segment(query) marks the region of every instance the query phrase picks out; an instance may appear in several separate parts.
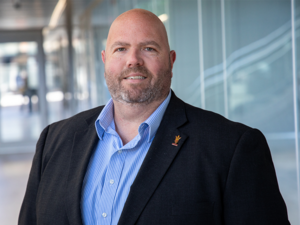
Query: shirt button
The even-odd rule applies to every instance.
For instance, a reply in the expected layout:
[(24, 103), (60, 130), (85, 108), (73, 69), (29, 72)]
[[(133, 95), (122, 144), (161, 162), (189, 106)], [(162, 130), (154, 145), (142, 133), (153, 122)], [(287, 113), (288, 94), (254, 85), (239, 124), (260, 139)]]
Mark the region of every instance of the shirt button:
[(110, 184), (114, 184), (114, 180), (112, 178), (110, 181)]
[(122, 152), (122, 150), (120, 150), (119, 149), (118, 154), (121, 154)]
[(107, 215), (106, 213), (102, 213), (102, 215), (104, 218), (108, 216)]

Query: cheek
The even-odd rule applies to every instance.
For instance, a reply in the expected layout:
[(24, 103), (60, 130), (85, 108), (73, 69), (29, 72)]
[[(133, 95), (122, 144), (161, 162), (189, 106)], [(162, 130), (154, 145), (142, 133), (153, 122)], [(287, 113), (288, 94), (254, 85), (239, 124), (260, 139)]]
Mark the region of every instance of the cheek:
[(151, 72), (155, 75), (157, 75), (163, 73), (163, 72), (168, 70), (169, 67), (167, 63), (162, 63), (162, 61), (158, 61), (157, 63), (153, 64), (151, 68)]
[(113, 74), (120, 73), (120, 72), (122, 69), (122, 65), (121, 60), (113, 60), (108, 62), (107, 62), (105, 66), (105, 70), (110, 74)]

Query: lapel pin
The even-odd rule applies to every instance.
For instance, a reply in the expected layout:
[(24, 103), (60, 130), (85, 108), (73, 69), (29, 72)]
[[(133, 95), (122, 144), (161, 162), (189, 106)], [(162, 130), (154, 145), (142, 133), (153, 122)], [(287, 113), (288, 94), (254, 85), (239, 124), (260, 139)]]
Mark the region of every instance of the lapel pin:
[(175, 136), (175, 140), (174, 143), (171, 144), (174, 146), (178, 146), (178, 143), (181, 138), (179, 134), (178, 136)]

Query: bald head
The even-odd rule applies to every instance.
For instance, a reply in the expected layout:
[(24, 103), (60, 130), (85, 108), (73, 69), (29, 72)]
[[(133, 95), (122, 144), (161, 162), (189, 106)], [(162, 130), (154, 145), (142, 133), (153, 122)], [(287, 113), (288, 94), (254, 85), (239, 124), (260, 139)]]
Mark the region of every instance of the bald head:
[(110, 45), (112, 40), (115, 36), (117, 34), (123, 33), (122, 30), (125, 32), (131, 29), (133, 29), (133, 25), (135, 28), (139, 26), (139, 31), (143, 33), (143, 29), (150, 29), (157, 33), (160, 37), (163, 42), (162, 44), (167, 46), (168, 50), (170, 50), (167, 34), (164, 24), (162, 22), (156, 15), (149, 11), (142, 9), (133, 9), (128, 11), (127, 11), (117, 17), (112, 24), (110, 28), (107, 40), (107, 46), (109, 46)]

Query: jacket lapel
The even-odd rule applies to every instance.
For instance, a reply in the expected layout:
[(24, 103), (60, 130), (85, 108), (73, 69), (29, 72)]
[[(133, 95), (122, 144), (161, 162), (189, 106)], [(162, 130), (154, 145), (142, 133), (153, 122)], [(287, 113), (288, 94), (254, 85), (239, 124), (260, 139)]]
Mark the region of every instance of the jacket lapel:
[[(187, 120), (185, 113), (185, 107), (184, 102), (177, 98), (172, 91), (172, 97), (169, 104), (156, 135), (140, 169), (134, 182), (131, 187), (128, 197), (125, 204), (118, 224), (121, 225), (130, 225), (135, 223), (149, 200), (165, 174), (174, 159), (187, 138), (188, 136), (180, 131), (180, 126), (184, 124)], [(179, 134), (181, 138), (179, 141), (177, 146), (172, 145), (175, 139)]]
[(85, 125), (85, 129), (82, 130), (75, 133), (73, 140), (72, 153), (67, 184), (66, 200), (67, 208), (67, 213), (70, 224), (75, 225), (82, 225), (81, 208), (81, 197), (82, 187), (83, 181), (90, 158), (94, 151), (99, 139), (95, 130), (94, 123), (96, 119), (99, 114), (98, 114), (91, 117), (86, 121), (88, 126)]

